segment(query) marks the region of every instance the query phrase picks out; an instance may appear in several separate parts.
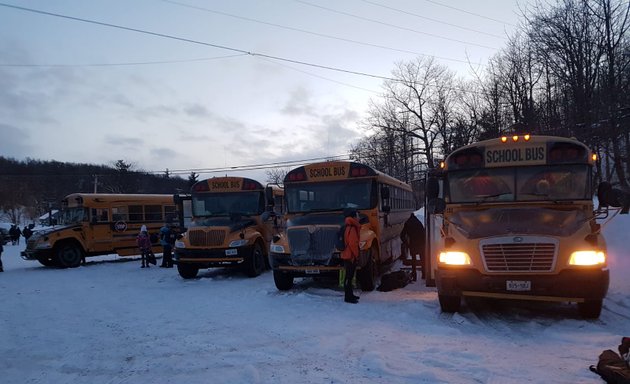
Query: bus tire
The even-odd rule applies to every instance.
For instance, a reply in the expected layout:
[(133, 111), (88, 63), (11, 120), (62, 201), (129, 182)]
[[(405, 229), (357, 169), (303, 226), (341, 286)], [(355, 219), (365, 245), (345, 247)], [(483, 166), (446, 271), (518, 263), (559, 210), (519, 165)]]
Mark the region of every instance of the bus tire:
[(450, 313), (459, 312), (461, 305), (461, 300), (460, 296), (442, 295), (438, 294), (439, 301), (442, 312)]
[(599, 300), (587, 300), (581, 303), (578, 303), (578, 311), (581, 316), (586, 319), (596, 319), (600, 316), (603, 304), (603, 300), (601, 299)]
[(366, 264), (362, 268), (357, 271), (357, 279), (359, 283), (361, 290), (365, 292), (373, 291), (376, 287), (377, 272), (378, 270), (376, 262), (378, 252), (373, 245), (368, 252)]
[(178, 272), (181, 277), (185, 279), (192, 279), (196, 277), (198, 273), (199, 269), (197, 266), (185, 263), (178, 263), (177, 266)]
[(45, 257), (37, 257), (38, 262), (43, 265), (47, 267), (53, 267), (58, 266), (58, 264), (55, 258)]
[(280, 271), (273, 271), (274, 282), (278, 290), (283, 291), (289, 290), (293, 287), (294, 283), (294, 279), (292, 275), (288, 273), (284, 273)]
[(246, 272), (249, 277), (256, 277), (260, 275), (265, 269), (265, 256), (261, 245), (257, 242), (254, 246), (254, 248), (250, 256), (246, 260), (247, 264), (246, 268)]
[(56, 252), (55, 264), (62, 268), (75, 268), (79, 266), (83, 257), (83, 252), (81, 248), (76, 244), (70, 242), (66, 242), (61, 244), (57, 247)]

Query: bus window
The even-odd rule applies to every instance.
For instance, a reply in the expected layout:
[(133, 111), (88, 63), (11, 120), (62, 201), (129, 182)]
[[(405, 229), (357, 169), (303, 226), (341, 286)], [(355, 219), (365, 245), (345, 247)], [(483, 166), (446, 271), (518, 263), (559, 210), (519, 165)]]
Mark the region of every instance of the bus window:
[(131, 205), (128, 207), (129, 211), (129, 222), (140, 222), (144, 221), (143, 212), (143, 206), (141, 205)]
[(519, 200), (523, 200), (566, 199), (590, 199), (589, 181), (589, 165), (574, 165), (552, 166), (543, 168), (533, 168), (519, 169), (518, 188)]
[(176, 222), (178, 218), (177, 209), (176, 211), (176, 206), (165, 206), (164, 209), (165, 221), (168, 222)]
[(145, 221), (163, 221), (162, 210), (162, 206), (158, 205), (147, 205), (144, 207), (145, 211)]
[(95, 222), (108, 222), (109, 220), (108, 214), (109, 210), (108, 209), (98, 208), (93, 208), (92, 211), (92, 221)]
[(118, 207), (112, 207), (112, 221), (116, 222), (118, 221), (122, 221), (124, 222), (128, 221), (128, 211), (126, 206), (122, 206)]

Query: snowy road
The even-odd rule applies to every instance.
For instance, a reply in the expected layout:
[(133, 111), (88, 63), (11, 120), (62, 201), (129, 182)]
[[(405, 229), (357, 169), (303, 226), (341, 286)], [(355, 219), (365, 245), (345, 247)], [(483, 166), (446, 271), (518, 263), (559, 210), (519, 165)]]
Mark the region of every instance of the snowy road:
[(441, 314), (435, 290), (418, 282), (396, 291), (363, 293), (359, 305), (343, 304), (342, 292), (307, 280), (290, 292), (277, 292), (270, 272), (252, 280), (233, 270), (210, 270), (194, 280), (183, 281), (174, 269), (140, 269), (138, 260), (118, 262), (115, 256), (89, 260), (88, 266), (65, 270), (46, 268), (20, 259), (18, 246), (6, 246), (4, 254), (5, 272), (0, 275), (1, 306), (0, 311), (0, 368), (3, 383), (415, 383), (602, 383), (588, 368), (603, 349), (615, 349), (622, 336), (630, 334), (630, 263), (623, 254), (628, 221), (625, 217), (610, 228), (609, 242), (611, 258), (611, 288), (600, 320), (580, 320), (575, 305), (477, 300), (466, 302), (462, 314)]

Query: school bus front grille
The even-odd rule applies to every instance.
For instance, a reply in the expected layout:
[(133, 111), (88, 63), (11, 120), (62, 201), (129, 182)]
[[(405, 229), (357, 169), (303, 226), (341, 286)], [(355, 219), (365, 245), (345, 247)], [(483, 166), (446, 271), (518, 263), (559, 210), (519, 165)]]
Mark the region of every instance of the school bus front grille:
[(188, 236), (191, 246), (219, 246), (223, 245), (225, 240), (226, 234), (224, 230), (211, 230), (207, 231), (203, 230), (189, 230)]
[(551, 243), (521, 243), (519, 244), (488, 244), (482, 245), (482, 251), (487, 270), (490, 272), (547, 272), (553, 269), (555, 254), (555, 244)]
[(291, 258), (294, 265), (329, 265), (333, 254), (338, 227), (324, 228), (319, 227), (314, 230), (307, 228), (288, 229), (288, 238), (291, 249)]

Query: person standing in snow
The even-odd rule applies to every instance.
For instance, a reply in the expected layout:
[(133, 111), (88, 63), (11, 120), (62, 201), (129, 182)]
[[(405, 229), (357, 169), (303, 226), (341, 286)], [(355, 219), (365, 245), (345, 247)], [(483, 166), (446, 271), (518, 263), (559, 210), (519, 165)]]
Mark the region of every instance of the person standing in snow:
[(32, 234), (32, 231), (29, 226), (27, 226), (25, 225), (23, 230), (22, 231), (22, 235), (24, 236), (25, 240), (26, 243)]
[(343, 210), (345, 224), (344, 239), (345, 247), (341, 254), (341, 259), (343, 260), (345, 272), (344, 287), (345, 294), (344, 301), (348, 303), (358, 303), (359, 296), (354, 295), (353, 290), (353, 281), (359, 255), (360, 225), (357, 212), (354, 208), (347, 208)]
[(160, 243), (163, 248), (163, 253), (162, 262), (160, 266), (162, 268), (173, 268), (172, 251), (172, 245), (173, 245), (171, 240), (172, 236), (172, 230), (168, 221), (164, 226), (160, 228)]
[[(412, 260), (412, 277), (415, 282), (417, 280), (416, 267), (416, 259), (420, 264), (422, 268), (422, 264), (425, 244), (425, 229), (423, 225), (414, 213), (411, 213), (411, 215), (406, 221), (400, 234), (400, 237), (402, 241), (409, 250)], [(422, 278), (425, 277), (424, 269), (422, 269)]]
[(149, 254), (153, 251), (151, 251), (151, 242), (148, 233), (146, 225), (142, 225), (140, 232), (136, 239), (138, 247), (141, 252), (141, 259), (142, 263), (141, 268), (150, 268), (149, 258)]

